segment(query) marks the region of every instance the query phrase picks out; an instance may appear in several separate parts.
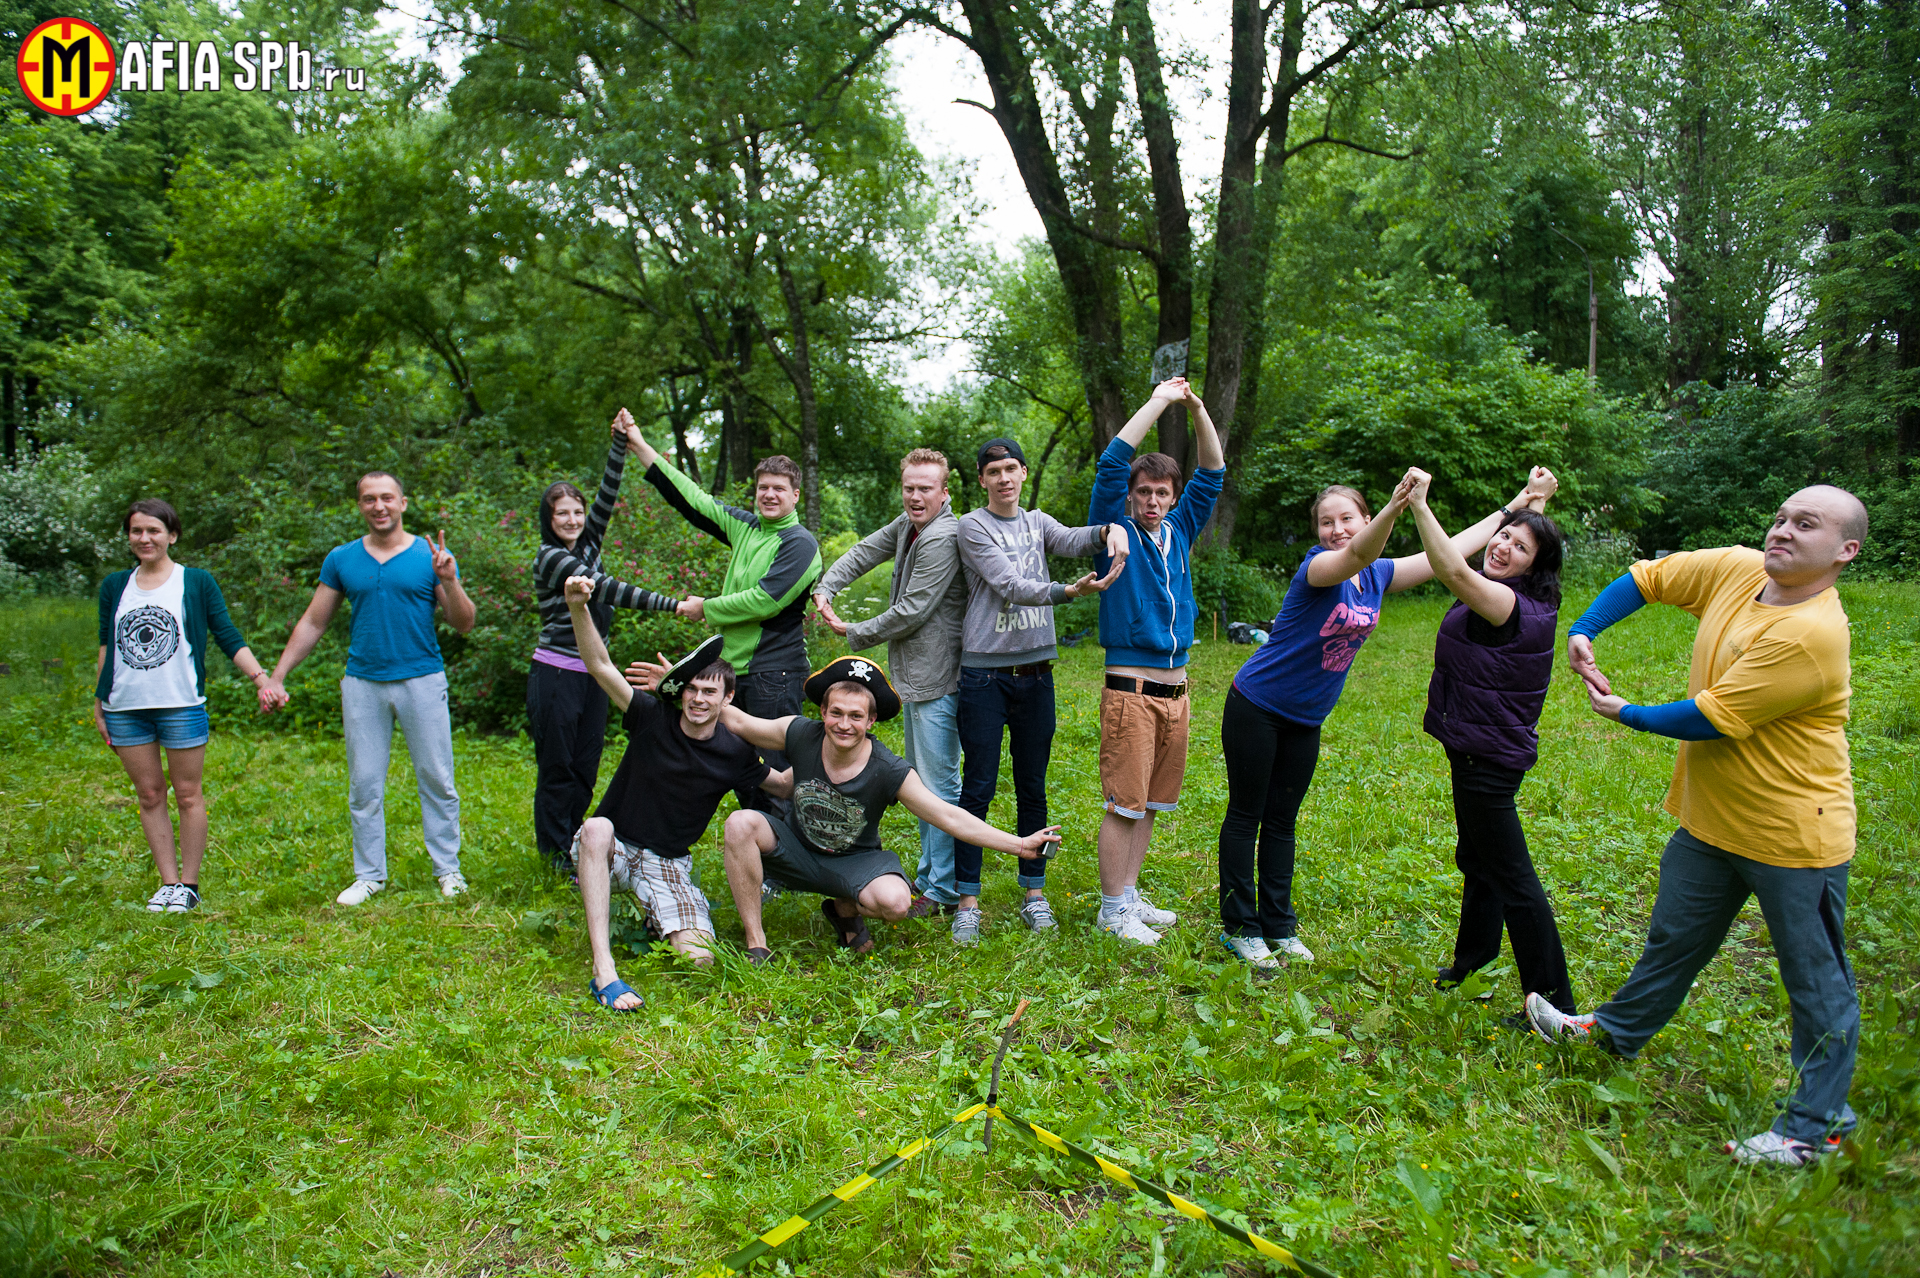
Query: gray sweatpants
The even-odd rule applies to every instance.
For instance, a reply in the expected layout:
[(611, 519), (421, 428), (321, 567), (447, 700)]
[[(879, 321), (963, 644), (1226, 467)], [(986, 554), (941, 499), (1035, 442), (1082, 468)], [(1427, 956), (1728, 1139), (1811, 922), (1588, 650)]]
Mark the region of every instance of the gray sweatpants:
[(406, 680), (379, 682), (348, 676), (341, 683), (356, 879), (384, 881), (388, 878), (384, 800), (394, 724), (399, 723), (415, 770), (422, 813), (423, 835), (436, 876), (460, 871), (459, 799), (455, 788), (447, 678), (443, 671)]

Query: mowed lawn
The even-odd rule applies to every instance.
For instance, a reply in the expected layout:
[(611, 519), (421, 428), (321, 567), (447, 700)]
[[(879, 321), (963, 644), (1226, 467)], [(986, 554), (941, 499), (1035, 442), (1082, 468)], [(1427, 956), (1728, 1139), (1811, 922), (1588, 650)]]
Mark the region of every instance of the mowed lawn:
[[(1146, 886), (1182, 919), (1156, 951), (1126, 948), (1094, 931), (1098, 650), (1087, 642), (1064, 657), (1050, 798), (1067, 834), (1051, 888), (1062, 929), (1042, 939), (1019, 926), (1010, 857), (990, 859), (984, 944), (956, 952), (941, 920), (878, 927), (873, 957), (840, 956), (811, 898), (782, 898), (769, 913), (776, 965), (695, 971), (651, 955), (622, 963), (648, 1007), (619, 1017), (590, 1004), (578, 901), (536, 865), (528, 829), (533, 760), (524, 742), (466, 737), (457, 743), (470, 896), (450, 905), (434, 893), (403, 753), (389, 785), (393, 886), (360, 910), (331, 904), (351, 875), (341, 743), (230, 725), (208, 752), (214, 838), (195, 915), (148, 915), (153, 877), (124, 774), (85, 724), (93, 652), (91, 604), (14, 606), (0, 614), (0, 1025), (0, 1274), (312, 1275), (684, 1274), (728, 1251), (981, 1096), (996, 1029), (1022, 997), (1033, 1001), (1002, 1083), (1008, 1106), (1245, 1221), (1340, 1275), (1920, 1273), (1915, 1014), (1920, 1008), (1920, 588), (1863, 584), (1845, 591), (1855, 630), (1854, 761), (1863, 824), (1847, 919), (1866, 1021), (1853, 1101), (1864, 1125), (1845, 1155), (1812, 1172), (1737, 1169), (1716, 1152), (1722, 1141), (1766, 1128), (1787, 1085), (1787, 1012), (1759, 912), (1751, 905), (1674, 1024), (1631, 1066), (1501, 1028), (1520, 998), (1504, 957), (1490, 1007), (1433, 992), (1432, 969), (1448, 958), (1459, 893), (1443, 754), (1419, 729), (1440, 600), (1396, 599), (1355, 665), (1304, 814), (1296, 900), (1316, 962), (1256, 983), (1218, 947), (1215, 842), (1226, 793), (1217, 730), (1223, 692), (1248, 648), (1201, 644), (1188, 789), (1157, 835)], [(801, 1274), (1259, 1274), (1280, 1268), (1009, 1133), (987, 1155), (976, 1127), (789, 1242), (768, 1271)], [(1670, 820), (1659, 808), (1675, 746), (1601, 722), (1562, 670), (1544, 720), (1542, 761), (1519, 796), (1536, 859), (1555, 899), (1583, 1006), (1610, 993), (1638, 955)], [(1600, 658), (1627, 696), (1659, 702), (1683, 695), (1691, 619), (1650, 608), (1606, 637)], [(739, 938), (712, 837), (696, 853), (727, 948)], [(913, 823), (896, 814), (886, 833), (911, 866)]]

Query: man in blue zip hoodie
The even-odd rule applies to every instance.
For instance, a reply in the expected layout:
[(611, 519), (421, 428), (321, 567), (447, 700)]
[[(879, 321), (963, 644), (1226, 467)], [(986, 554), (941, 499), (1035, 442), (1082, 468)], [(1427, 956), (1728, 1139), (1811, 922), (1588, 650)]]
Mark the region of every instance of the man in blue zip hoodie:
[[(1100, 774), (1105, 810), (1098, 841), (1102, 904), (1097, 921), (1102, 929), (1129, 941), (1152, 945), (1177, 918), (1140, 895), (1137, 886), (1156, 812), (1175, 808), (1185, 772), (1189, 727), (1186, 668), (1197, 612), (1190, 561), (1193, 544), (1209, 520), (1225, 480), (1222, 443), (1201, 401), (1182, 377), (1163, 382), (1108, 446), (1097, 463), (1088, 522), (1114, 522), (1128, 530), (1130, 559), (1139, 569), (1122, 575), (1100, 598), (1099, 633), (1107, 657), (1101, 707)], [(1197, 468), (1182, 492), (1178, 462), (1164, 453), (1134, 454), (1148, 430), (1171, 404), (1186, 405), (1195, 423)], [(1096, 571), (1104, 571), (1106, 556), (1096, 555)]]

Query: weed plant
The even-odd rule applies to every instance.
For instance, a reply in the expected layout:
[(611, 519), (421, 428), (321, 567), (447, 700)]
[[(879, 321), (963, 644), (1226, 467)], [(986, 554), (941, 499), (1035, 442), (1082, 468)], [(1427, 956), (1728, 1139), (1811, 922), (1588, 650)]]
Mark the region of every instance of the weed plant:
[[(1303, 817), (1296, 900), (1317, 961), (1257, 982), (1218, 946), (1215, 844), (1226, 792), (1217, 733), (1222, 695), (1247, 649), (1206, 641), (1196, 649), (1192, 758), (1181, 808), (1160, 823), (1144, 886), (1182, 919), (1156, 951), (1128, 949), (1094, 931), (1098, 649), (1065, 652), (1050, 795), (1068, 837), (1050, 878), (1061, 930), (1037, 937), (1018, 925), (1011, 859), (990, 862), (983, 945), (956, 951), (941, 919), (881, 927), (870, 959), (840, 955), (810, 898), (783, 897), (768, 911), (775, 964), (744, 963), (713, 836), (696, 851), (728, 954), (704, 972), (654, 952), (622, 960), (647, 1008), (621, 1017), (591, 1004), (578, 901), (537, 863), (530, 841), (531, 756), (522, 741), (461, 735), (456, 743), (470, 896), (447, 904), (434, 892), (403, 752), (390, 783), (392, 886), (359, 910), (330, 903), (351, 874), (339, 740), (259, 730), (228, 714), (208, 753), (213, 839), (197, 914), (148, 915), (151, 870), (124, 775), (86, 723), (93, 645), (91, 606), (34, 603), (0, 612), (0, 791), (0, 1274), (342, 1275), (681, 1274), (727, 1251), (980, 1096), (995, 1030), (1021, 997), (1034, 1001), (1002, 1083), (1006, 1104), (1349, 1275), (1895, 1274), (1920, 1272), (1916, 1122), (1920, 815), (1920, 591), (1871, 583), (1845, 591), (1856, 637), (1854, 755), (1862, 821), (1847, 923), (1866, 1019), (1852, 1101), (1864, 1122), (1844, 1155), (1807, 1172), (1734, 1167), (1718, 1146), (1767, 1127), (1788, 1084), (1786, 1007), (1757, 908), (1749, 906), (1685, 1007), (1636, 1064), (1543, 1043), (1500, 1025), (1521, 1001), (1506, 960), (1490, 971), (1490, 1006), (1432, 990), (1432, 970), (1448, 958), (1459, 888), (1443, 755), (1419, 726), (1441, 600), (1396, 599), (1354, 669)], [(784, 1246), (769, 1272), (816, 1275), (1243, 1275), (1281, 1272), (1222, 1239), (1004, 1133), (989, 1158), (975, 1128)], [(1542, 722), (1543, 759), (1519, 795), (1534, 854), (1555, 901), (1583, 1005), (1609, 994), (1637, 957), (1671, 820), (1659, 808), (1675, 747), (1597, 720), (1563, 671)], [(1691, 620), (1653, 608), (1607, 636), (1600, 657), (1628, 696), (1657, 701), (1683, 695)], [(911, 865), (914, 824), (896, 811), (884, 834)]]

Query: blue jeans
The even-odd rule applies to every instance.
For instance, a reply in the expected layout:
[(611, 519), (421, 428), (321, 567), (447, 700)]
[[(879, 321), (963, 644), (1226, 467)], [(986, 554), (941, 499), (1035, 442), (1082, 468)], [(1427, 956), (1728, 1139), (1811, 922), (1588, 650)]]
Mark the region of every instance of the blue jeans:
[[(904, 756), (933, 795), (949, 803), (958, 803), (961, 795), (960, 746), (957, 724), (959, 697), (955, 692), (927, 701), (903, 702)], [(921, 854), (915, 879), (915, 888), (940, 904), (953, 904), (958, 898), (955, 874), (955, 842), (952, 835), (924, 820), (919, 821)]]
[[(1014, 675), (1010, 670), (963, 668), (960, 673), (958, 724), (964, 763), (959, 806), (984, 821), (997, 788), (1003, 732), (1008, 742), (1016, 797), (1017, 833), (1023, 836), (1048, 826), (1046, 776), (1056, 724), (1053, 674)], [(961, 896), (979, 895), (983, 853), (979, 846), (954, 840), (955, 890)], [(1024, 889), (1045, 887), (1046, 858), (1021, 858), (1018, 883)]]
[(1849, 865), (1797, 869), (1770, 865), (1719, 849), (1680, 829), (1673, 834), (1662, 856), (1659, 886), (1646, 945), (1625, 985), (1594, 1014), (1619, 1054), (1633, 1056), (1676, 1013), (1697, 976), (1717, 951), (1747, 897), (1757, 895), (1789, 997), (1792, 1026), (1790, 1056), (1798, 1081), (1772, 1129), (1783, 1136), (1815, 1143), (1852, 1129), (1857, 1120), (1847, 1101), (1861, 1031), (1854, 976), (1845, 954), (1843, 930)]

